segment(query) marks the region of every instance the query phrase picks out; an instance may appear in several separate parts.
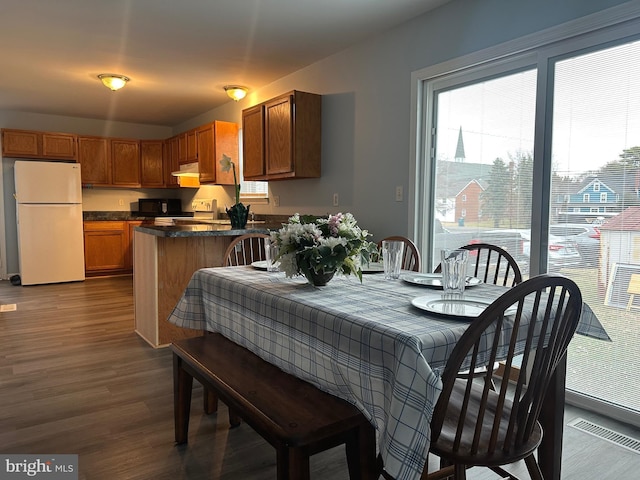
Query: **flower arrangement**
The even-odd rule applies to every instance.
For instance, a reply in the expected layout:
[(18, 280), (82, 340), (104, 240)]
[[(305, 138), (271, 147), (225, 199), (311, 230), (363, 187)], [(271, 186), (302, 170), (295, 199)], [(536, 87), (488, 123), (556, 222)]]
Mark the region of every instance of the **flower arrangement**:
[(285, 272), (286, 276), (304, 275), (312, 283), (317, 284), (313, 278), (329, 274), (329, 279), (334, 273), (355, 274), (362, 282), (362, 274), (361, 265), (369, 262), (371, 254), (377, 251), (376, 245), (366, 240), (370, 235), (367, 231), (360, 228), (352, 214), (348, 213), (339, 213), (325, 218), (307, 217), (296, 214), (288, 219), (288, 223), (283, 225), (281, 229), (271, 234), (271, 240), (277, 244), (279, 248), (280, 270)]
[(227, 214), (230, 218), (232, 227), (237, 228), (243, 228), (246, 226), (250, 205), (244, 206), (240, 201), (240, 185), (237, 180), (235, 164), (227, 155), (223, 154), (220, 163), (223, 172), (227, 172), (232, 169), (233, 173), (235, 193), (235, 204), (231, 207), (226, 209)]

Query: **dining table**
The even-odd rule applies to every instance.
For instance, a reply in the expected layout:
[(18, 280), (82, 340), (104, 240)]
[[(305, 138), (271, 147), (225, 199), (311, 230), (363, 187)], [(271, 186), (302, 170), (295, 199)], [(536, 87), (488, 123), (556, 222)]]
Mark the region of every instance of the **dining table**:
[[(415, 282), (415, 272), (404, 272), (400, 279), (388, 280), (381, 274), (364, 274), (361, 280), (353, 275), (337, 275), (325, 286), (313, 286), (302, 276), (287, 278), (283, 272), (269, 272), (256, 265), (196, 270), (168, 319), (171, 323), (184, 328), (218, 332), (285, 371), (357, 406), (375, 428), (378, 452), (387, 473), (397, 480), (414, 480), (420, 478), (429, 450), (431, 415), (441, 390), (440, 375), (457, 341), (481, 310), (506, 291), (505, 287), (475, 282), (464, 291), (465, 301), (479, 308), (450, 311), (433, 307), (443, 295), (436, 282)], [(547, 480), (560, 478), (560, 452), (562, 443), (562, 409), (564, 405), (564, 372), (561, 367), (548, 396), (549, 407), (540, 419), (546, 432), (544, 453), (539, 454), (540, 465)], [(605, 330), (585, 303), (577, 333), (608, 340)]]

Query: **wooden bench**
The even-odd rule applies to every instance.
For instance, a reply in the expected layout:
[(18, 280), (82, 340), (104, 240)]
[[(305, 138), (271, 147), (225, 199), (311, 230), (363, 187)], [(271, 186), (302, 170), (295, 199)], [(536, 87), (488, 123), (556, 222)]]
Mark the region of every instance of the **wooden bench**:
[[(305, 480), (310, 478), (309, 456), (345, 443), (350, 480), (377, 478), (374, 428), (356, 407), (307, 383), (281, 370), (219, 334), (211, 333), (200, 337), (175, 341), (171, 346), (173, 354), (175, 437), (177, 444), (187, 443), (193, 378), (201, 382), (205, 390), (215, 393), (224, 403), (275, 448), (277, 453), (277, 479)], [(205, 411), (210, 412), (215, 410), (205, 395)]]

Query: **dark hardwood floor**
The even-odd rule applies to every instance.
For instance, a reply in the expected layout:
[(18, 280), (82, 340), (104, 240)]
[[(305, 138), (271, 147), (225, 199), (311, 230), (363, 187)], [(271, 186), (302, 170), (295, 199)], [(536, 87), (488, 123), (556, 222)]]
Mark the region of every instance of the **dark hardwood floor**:
[[(246, 425), (229, 430), (225, 406), (215, 415), (202, 415), (200, 385), (195, 387), (188, 445), (178, 447), (174, 445), (171, 353), (168, 349), (153, 349), (134, 333), (131, 277), (114, 277), (67, 284), (16, 287), (5, 281), (0, 282), (0, 304), (16, 304), (18, 310), (0, 313), (0, 453), (43, 454), (79, 454), (79, 479), (98, 480), (203, 479), (258, 480), (275, 478), (275, 451)], [(640, 455), (566, 426), (563, 479), (635, 479), (640, 468)], [(343, 447), (312, 456), (312, 479), (348, 479)], [(496, 478), (493, 474), (473, 469), (469, 478), (480, 479)], [(567, 421), (576, 416), (594, 417), (584, 412), (568, 409)]]

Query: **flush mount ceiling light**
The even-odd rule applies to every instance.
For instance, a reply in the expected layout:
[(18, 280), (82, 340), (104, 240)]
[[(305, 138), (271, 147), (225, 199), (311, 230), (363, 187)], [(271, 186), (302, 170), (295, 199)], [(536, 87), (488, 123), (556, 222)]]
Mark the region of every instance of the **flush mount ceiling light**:
[(223, 87), (229, 97), (235, 101), (239, 101), (245, 97), (249, 89), (246, 87), (235, 85), (228, 85)]
[(101, 74), (97, 76), (102, 82), (105, 86), (113, 91), (116, 91), (124, 87), (126, 83), (130, 80), (128, 77), (122, 75), (114, 74)]

